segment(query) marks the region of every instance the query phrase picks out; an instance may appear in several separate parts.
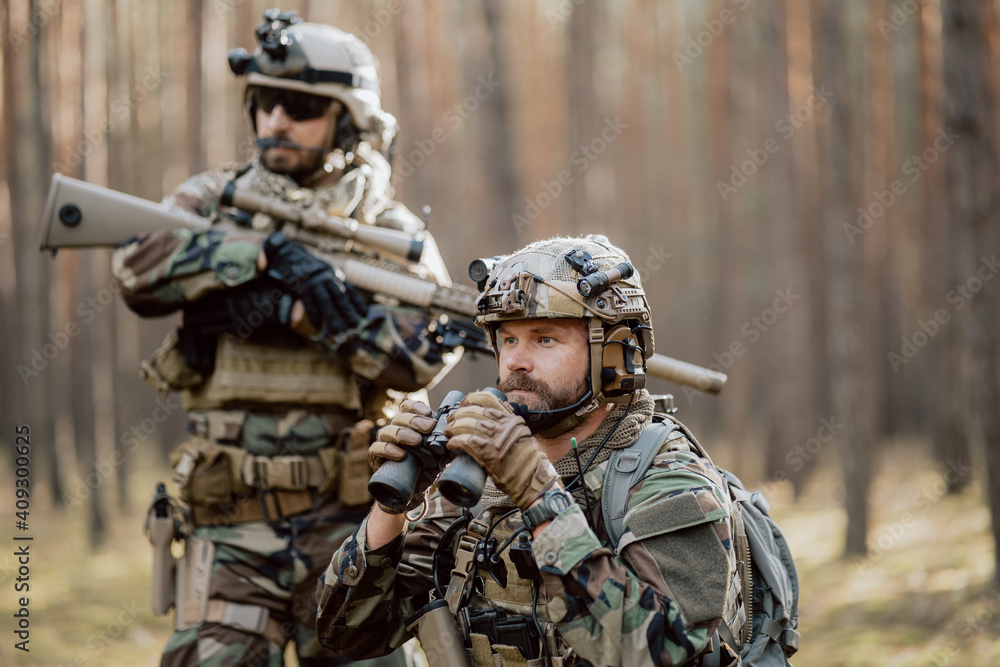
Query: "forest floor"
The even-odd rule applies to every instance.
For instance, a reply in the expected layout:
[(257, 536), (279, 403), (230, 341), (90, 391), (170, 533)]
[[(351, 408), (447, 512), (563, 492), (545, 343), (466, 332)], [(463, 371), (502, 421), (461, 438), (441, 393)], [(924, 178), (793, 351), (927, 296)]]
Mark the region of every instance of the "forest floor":
[[(788, 537), (801, 578), (801, 650), (793, 661), (797, 666), (978, 667), (1000, 664), (1000, 591), (989, 587), (992, 563), (989, 517), (979, 484), (953, 496), (944, 495), (943, 471), (926, 459), (897, 448), (881, 467), (873, 488), (871, 541), (876, 547), (865, 560), (841, 560), (844, 520), (835, 470), (821, 471), (796, 503), (785, 485), (771, 489), (772, 512)], [(132, 511), (115, 513), (108, 523), (106, 546), (93, 552), (87, 545), (85, 506), (54, 512), (35, 487), (30, 514), (30, 552), (29, 592), (15, 592), (19, 565), (10, 536), (0, 551), (0, 665), (133, 667), (158, 664), (159, 652), (170, 632), (169, 618), (153, 616), (149, 605), (150, 549), (141, 531), (142, 513), (156, 480), (168, 477), (163, 467), (137, 457), (133, 469), (150, 471), (131, 475)], [(30, 652), (16, 651), (15, 618), (19, 597), (29, 596)], [(13, 506), (12, 478), (8, 468), (0, 471), (0, 490)]]

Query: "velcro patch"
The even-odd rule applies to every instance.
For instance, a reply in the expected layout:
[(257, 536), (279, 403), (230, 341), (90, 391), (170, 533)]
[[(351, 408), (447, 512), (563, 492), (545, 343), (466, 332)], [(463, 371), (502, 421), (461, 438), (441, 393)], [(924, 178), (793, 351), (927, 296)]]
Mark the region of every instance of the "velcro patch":
[(638, 508), (626, 516), (625, 525), (632, 531), (636, 538), (642, 539), (703, 523), (710, 520), (705, 514), (694, 494), (686, 493), (667, 499), (658, 501)]
[(671, 597), (680, 609), (683, 620), (689, 628), (702, 626), (722, 616), (730, 577), (728, 556), (709, 518), (705, 514), (694, 495), (687, 493), (645, 506), (626, 517), (625, 524), (639, 542), (635, 547), (643, 548), (652, 559)]

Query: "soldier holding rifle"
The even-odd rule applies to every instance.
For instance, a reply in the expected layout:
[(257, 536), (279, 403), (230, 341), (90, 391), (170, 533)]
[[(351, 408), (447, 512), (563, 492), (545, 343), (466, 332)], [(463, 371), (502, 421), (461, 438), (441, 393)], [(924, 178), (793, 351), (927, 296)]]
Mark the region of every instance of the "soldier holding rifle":
[[(293, 641), (302, 667), (345, 663), (319, 646), (314, 633), (315, 583), (335, 546), (352, 533), (369, 508), (367, 451), (373, 424), (392, 412), (400, 393), (421, 390), (458, 358), (434, 328), (436, 317), (425, 309), (387, 301), (344, 278), (316, 247), (299, 241), (334, 224), (343, 238), (319, 240), (331, 252), (361, 251), (364, 260), (446, 287), (451, 281), (422, 222), (390, 197), (390, 167), (384, 156), (398, 128), (394, 117), (381, 108), (375, 59), (362, 41), (331, 26), (300, 22), (295, 12), (268, 11), (255, 33), (260, 45), (253, 54), (239, 48), (229, 53), (231, 71), (246, 79), (244, 105), (258, 152), (248, 164), (226, 166), (189, 178), (165, 202), (213, 221), (212, 226), (172, 227), (135, 238), (115, 252), (114, 267), (127, 306), (146, 318), (183, 310), (183, 324), (143, 368), (145, 376), (163, 391), (181, 391), (189, 418), (189, 437), (171, 456), (175, 479), (194, 525), (177, 576), (176, 598), (169, 594), (170, 572), (160, 572), (159, 614), (176, 606), (177, 629), (164, 651), (162, 665), (280, 665), (287, 642)], [(401, 252), (371, 252), (355, 243), (370, 228), (387, 237), (415, 241)], [(170, 526), (170, 504), (161, 497), (150, 520)], [(79, 213), (62, 206), (59, 219), (67, 227)], [(252, 210), (240, 206), (242, 196), (258, 203)], [(275, 211), (299, 223), (284, 224)]]

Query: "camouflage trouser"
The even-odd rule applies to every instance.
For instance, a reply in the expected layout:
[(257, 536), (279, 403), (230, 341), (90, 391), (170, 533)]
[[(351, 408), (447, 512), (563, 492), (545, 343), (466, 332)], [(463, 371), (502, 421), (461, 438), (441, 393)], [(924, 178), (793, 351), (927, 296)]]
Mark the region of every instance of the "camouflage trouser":
[[(353, 664), (320, 648), (315, 633), (316, 588), (318, 578), (326, 568), (333, 553), (344, 539), (351, 534), (365, 514), (363, 509), (346, 510), (332, 500), (321, 508), (274, 521), (272, 526), (262, 520), (225, 527), (202, 526), (195, 529), (194, 536), (211, 540), (215, 548), (208, 599), (264, 607), (279, 624), (286, 641), (294, 642), (301, 667), (312, 667)], [(174, 632), (164, 650), (161, 665), (165, 667), (279, 667), (284, 665), (284, 649), (263, 636), (218, 623), (205, 622), (197, 627)], [(382, 659), (361, 664), (403, 666), (402, 650)]]

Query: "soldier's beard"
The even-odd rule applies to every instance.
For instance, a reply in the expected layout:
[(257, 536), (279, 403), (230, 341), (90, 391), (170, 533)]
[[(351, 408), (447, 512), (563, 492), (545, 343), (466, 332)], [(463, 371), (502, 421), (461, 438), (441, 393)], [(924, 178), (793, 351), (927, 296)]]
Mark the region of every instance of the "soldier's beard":
[[(301, 184), (321, 167), (325, 158), (325, 153), (317, 151), (296, 150), (291, 153), (271, 148), (263, 151), (261, 155), (261, 161), (265, 168), (277, 174), (286, 175)], [(288, 137), (277, 136), (273, 138), (283, 141), (291, 141)]]
[[(534, 434), (547, 430), (562, 420), (566, 416), (552, 411), (572, 405), (581, 399), (587, 390), (587, 378), (585, 374), (578, 377), (577, 383), (572, 387), (554, 387), (534, 378), (522, 371), (513, 371), (499, 383), (498, 388), (505, 393), (512, 402), (523, 403), (530, 411), (543, 411), (536, 414), (530, 414), (525, 417), (525, 421), (530, 430)], [(531, 391), (534, 395), (520, 396), (510, 399), (509, 394), (515, 390)]]

